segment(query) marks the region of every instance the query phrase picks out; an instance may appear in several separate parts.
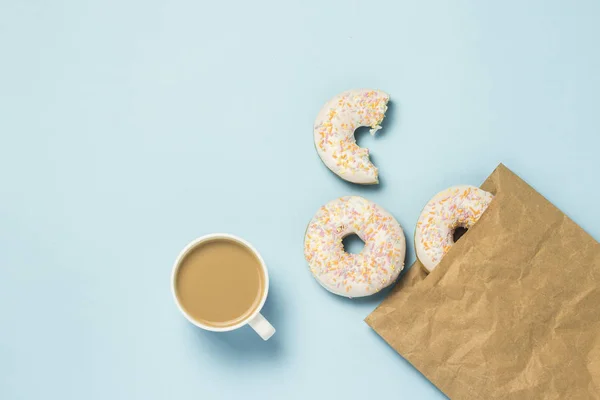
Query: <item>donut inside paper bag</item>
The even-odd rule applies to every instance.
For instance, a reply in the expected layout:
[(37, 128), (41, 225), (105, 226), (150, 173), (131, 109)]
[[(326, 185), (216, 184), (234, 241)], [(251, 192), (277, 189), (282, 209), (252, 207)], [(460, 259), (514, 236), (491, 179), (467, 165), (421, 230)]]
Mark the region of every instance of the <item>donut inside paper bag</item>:
[(600, 398), (600, 244), (525, 182), (501, 164), (480, 187), (496, 196), (494, 200), (478, 222), (451, 249), (432, 273), (427, 276), (420, 265), (413, 265), (379, 307), (365, 321), (393, 348), (451, 399), (569, 399)]

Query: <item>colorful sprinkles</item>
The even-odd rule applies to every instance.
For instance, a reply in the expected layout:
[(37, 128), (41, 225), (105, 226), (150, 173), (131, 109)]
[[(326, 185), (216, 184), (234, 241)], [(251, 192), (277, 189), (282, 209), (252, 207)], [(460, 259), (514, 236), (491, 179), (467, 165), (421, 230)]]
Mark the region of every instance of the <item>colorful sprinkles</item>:
[(476, 187), (463, 185), (449, 188), (437, 194), (427, 203), (418, 220), (416, 229), (415, 242), (417, 256), (428, 271), (432, 271), (454, 243), (453, 236), (454, 230), (458, 227), (469, 229), (475, 224), (493, 199), (491, 194)]
[(370, 162), (368, 149), (359, 147), (356, 143), (354, 132), (359, 127), (367, 126), (372, 128), (370, 132), (374, 135), (377, 130), (381, 129), (380, 125), (384, 117), (389, 99), (389, 95), (379, 90), (359, 89), (344, 92), (330, 100), (323, 108), (316, 119), (314, 126), (314, 140), (319, 155), (327, 167), (343, 179), (354, 183), (371, 184), (378, 184), (378, 169)]
[[(357, 196), (347, 196), (332, 201), (321, 207), (309, 224), (304, 240), (304, 254), (313, 275), (324, 287), (333, 293), (347, 297), (360, 297), (370, 295), (393, 283), (403, 268), (406, 247), (404, 234), (401, 227), (391, 214), (373, 202)], [(343, 238), (353, 233), (359, 236), (366, 244), (360, 254), (350, 254), (344, 251), (342, 242)]]

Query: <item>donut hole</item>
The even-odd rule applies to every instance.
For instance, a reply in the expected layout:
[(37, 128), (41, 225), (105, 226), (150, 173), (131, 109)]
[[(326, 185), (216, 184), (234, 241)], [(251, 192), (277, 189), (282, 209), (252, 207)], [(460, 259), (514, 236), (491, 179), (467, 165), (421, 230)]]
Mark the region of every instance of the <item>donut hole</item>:
[(361, 126), (363, 127), (358, 127), (354, 132), (354, 136), (358, 146), (363, 147), (361, 144), (363, 138), (370, 137), (370, 130), (371, 128), (367, 126)]
[(363, 249), (365, 244), (363, 240), (359, 236), (355, 234), (350, 234), (342, 239), (342, 243), (344, 248), (344, 251), (351, 254), (359, 254)]
[(468, 229), (464, 227), (459, 226), (455, 228), (453, 232), (453, 241), (456, 242), (468, 231)]

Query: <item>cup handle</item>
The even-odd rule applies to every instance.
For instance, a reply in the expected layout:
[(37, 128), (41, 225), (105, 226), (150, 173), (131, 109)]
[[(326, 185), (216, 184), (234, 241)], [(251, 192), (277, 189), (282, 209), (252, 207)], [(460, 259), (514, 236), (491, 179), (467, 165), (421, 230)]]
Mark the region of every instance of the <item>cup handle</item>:
[(264, 341), (268, 340), (276, 331), (274, 327), (259, 313), (253, 318), (247, 322)]

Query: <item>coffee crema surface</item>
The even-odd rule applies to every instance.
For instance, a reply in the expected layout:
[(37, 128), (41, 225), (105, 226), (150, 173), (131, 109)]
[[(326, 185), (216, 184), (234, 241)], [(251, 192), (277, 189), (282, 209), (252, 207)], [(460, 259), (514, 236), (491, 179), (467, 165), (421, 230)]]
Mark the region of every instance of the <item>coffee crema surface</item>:
[(254, 312), (260, 304), (264, 289), (265, 278), (261, 263), (252, 250), (243, 244), (233, 240), (224, 238), (211, 240), (199, 244), (188, 252), (184, 257), (177, 272), (175, 282), (175, 289), (176, 295), (182, 307), (191, 318), (204, 325), (215, 327), (227, 327), (235, 325), (244, 320)]

